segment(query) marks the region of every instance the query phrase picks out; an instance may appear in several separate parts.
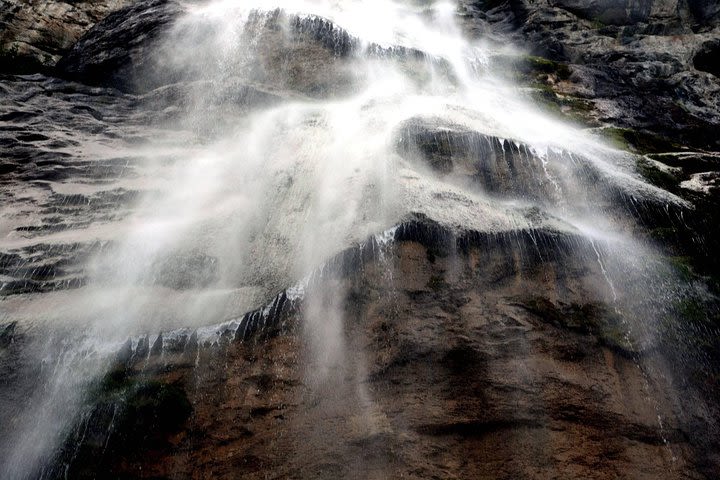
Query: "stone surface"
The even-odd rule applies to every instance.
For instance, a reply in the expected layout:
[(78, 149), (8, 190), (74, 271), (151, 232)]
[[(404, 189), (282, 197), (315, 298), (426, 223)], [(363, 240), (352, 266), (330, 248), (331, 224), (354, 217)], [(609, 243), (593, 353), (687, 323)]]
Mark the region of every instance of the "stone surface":
[[(85, 284), (87, 275), (81, 266), (93, 255), (110, 249), (114, 238), (122, 232), (121, 222), (135, 211), (140, 198), (151, 193), (154, 187), (146, 172), (158, 158), (170, 164), (174, 158), (171, 154), (155, 152), (151, 156), (142, 154), (137, 147), (154, 142), (173, 144), (191, 143), (195, 137), (188, 129), (207, 139), (212, 134), (205, 130), (203, 119), (212, 119), (212, 127), (216, 130), (222, 126), (222, 115), (241, 114), (278, 101), (277, 97), (248, 86), (235, 84), (214, 85), (216, 96), (200, 106), (189, 101), (197, 92), (209, 88), (206, 82), (187, 83), (158, 89), (144, 96), (124, 94), (112, 88), (94, 87), (37, 74), (32, 76), (0, 76), (3, 101), (0, 105), (0, 232), (5, 240), (5, 248), (0, 254), (0, 296), (76, 288)], [(187, 287), (194, 268), (204, 273), (195, 278), (207, 282), (214, 268), (210, 259), (189, 252), (180, 259), (161, 259), (159, 284)], [(172, 282), (166, 278), (184, 271), (183, 278)], [(193, 124), (186, 121), (190, 111), (193, 115)]]
[[(463, 1), (460, 8), (467, 32), (513, 38), (527, 52), (510, 60), (499, 55), (494, 65), (496, 71), (508, 70), (510, 79), (528, 87), (529, 95), (552, 112), (579, 126), (596, 131), (620, 148), (651, 156), (656, 163), (646, 163), (640, 156), (636, 168), (649, 182), (680, 195), (695, 205), (694, 211), (678, 223), (650, 219), (651, 235), (674, 254), (690, 259), (696, 272), (711, 279), (711, 284), (720, 285), (720, 263), (714, 252), (718, 250), (717, 216), (720, 206), (716, 195), (694, 194), (699, 191), (715, 191), (700, 178), (713, 179), (720, 169), (717, 159), (720, 125), (720, 83), (716, 74), (717, 43), (720, 32), (719, 3), (715, 1), (693, 2), (662, 1), (632, 2), (593, 2), (513, 0), (496, 2), (480, 1)], [(681, 188), (680, 183), (696, 189)], [(601, 7), (613, 5), (607, 12)], [(607, 14), (614, 18), (600, 18)]]
[(110, 15), (83, 36), (59, 62), (56, 69), (62, 76), (87, 83), (108, 86), (127, 91), (146, 91), (163, 84), (174, 83), (179, 79), (170, 72), (163, 83), (154, 74), (156, 55), (162, 38), (183, 10), (179, 2), (160, 0), (142, 2), (122, 9)]
[[(366, 256), (344, 273), (329, 269), (308, 293), (301, 310), (281, 328), (277, 325), (241, 342), (229, 340), (206, 348), (189, 342), (184, 349), (118, 364), (103, 395), (95, 398), (94, 413), (78, 432), (93, 432), (91, 440), (71, 437), (68, 470), (76, 478), (92, 478), (98, 471), (141, 478), (450, 478), (675, 478), (711, 478), (718, 472), (716, 414), (705, 410), (692, 387), (677, 397), (668, 377), (647, 374), (664, 362), (653, 352), (630, 356), (606, 330), (588, 330), (589, 323), (603, 324), (609, 320), (593, 285), (603, 281), (601, 270), (572, 247), (543, 250), (549, 257), (536, 254), (528, 235), (506, 243), (471, 235), (456, 239), (460, 248), (444, 247), (448, 233), (430, 224), (417, 224), (396, 234), (397, 243), (380, 256)], [(182, 412), (185, 397), (193, 408), (187, 419), (181, 416), (164, 427), (151, 418), (114, 430), (108, 427), (113, 406), (131, 405), (147, 385), (165, 385), (178, 393), (174, 411)], [(336, 340), (343, 348), (334, 352), (319, 346)], [(337, 322), (336, 338), (321, 326)], [(128, 446), (119, 439), (140, 437), (142, 441)]]
[[(404, 63), (404, 67), (425, 73), (430, 68), (423, 53), (408, 48), (382, 46), (373, 44), (362, 46), (361, 41), (327, 19), (315, 15), (303, 16), (286, 13), (282, 10), (252, 11), (247, 18), (237, 18), (237, 30), (231, 35), (224, 34), (221, 25), (207, 18), (188, 26), (182, 20), (183, 5), (173, 1), (156, 0), (137, 4), (112, 14), (87, 33), (57, 65), (57, 73), (62, 77), (97, 85), (110, 86), (128, 92), (144, 92), (177, 82), (234, 78), (269, 91), (286, 95), (319, 98), (345, 95), (357, 88), (364, 75), (354, 62), (360, 54), (379, 59), (391, 57)], [(203, 52), (198, 56), (184, 56), (176, 52)]]
[[(405, 121), (398, 129), (397, 152), (411, 162), (418, 163), (417, 158), (423, 163), (416, 168), (429, 168), (441, 176), (443, 180), (468, 190), (507, 200), (520, 199), (531, 202), (537, 207), (558, 205), (566, 202), (580, 205), (588, 202), (589, 195), (593, 198), (592, 203), (602, 203), (605, 209), (623, 210), (632, 196), (635, 202), (647, 208), (671, 209), (666, 198), (658, 199), (634, 182), (607, 173), (598, 165), (580, 155), (559, 149), (536, 150), (531, 146), (511, 138), (507, 139), (481, 133), (460, 125), (454, 125), (441, 119), (416, 117)], [(672, 208), (683, 209), (680, 205), (675, 204)]]
[[(648, 181), (690, 200), (695, 208), (674, 215), (638, 212), (636, 203), (621, 215), (641, 222), (626, 227), (659, 244), (657, 253), (677, 263), (662, 279), (681, 275), (708, 296), (671, 298), (671, 311), (648, 314), (652, 339), (637, 333), (638, 319), (613, 307), (600, 248), (542, 227), (494, 236), (428, 223), (395, 234), (396, 245), (384, 250), (372, 240), (311, 289), (301, 310), (289, 313), (285, 323), (266, 326), (263, 307), (242, 317), (243, 329), (229, 330), (205, 345), (197, 331), (167, 332), (130, 341), (119, 351), (117, 364), (90, 394), (65, 447), (58, 452), (50, 477), (93, 478), (110, 474), (120, 478), (717, 478), (720, 471), (717, 399), (720, 388), (716, 274), (718, 269), (718, 84), (715, 66), (718, 9), (715, 2), (609, 2), (511, 2), (463, 2), (468, 29), (522, 42), (537, 56), (521, 59), (518, 74), (568, 114), (639, 152), (638, 168)], [(156, 127), (198, 107), (185, 101), (199, 91), (217, 91), (216, 105), (231, 103), (240, 113), (287, 98), (333, 96), (353, 85), (346, 69), (352, 63), (356, 41), (343, 30), (318, 17), (302, 20), (276, 12), (254, 18), (250, 29), (264, 61), (245, 65), (247, 77), (217, 84), (202, 76), (203, 63), (186, 78), (171, 70), (156, 71), (155, 50), (162, 35), (171, 35), (182, 8), (176, 2), (149, 1), (114, 12), (77, 42), (54, 71), (75, 82), (41, 76), (1, 78), (0, 133), (0, 208), (3, 231), (13, 242), (0, 256), (0, 293), (4, 308), (32, 291), (39, 295), (82, 285), (87, 274), (79, 267), (106, 242), (73, 242), (73, 229), (87, 229), (101, 240), (112, 237), (118, 222), (133, 211), (135, 197), (146, 190), (145, 157), (126, 157), (125, 147), (159, 140), (187, 146), (212, 130), (181, 123), (191, 136)], [(462, 181), (500, 192), (514, 183), (500, 139), (469, 131), (416, 123), (404, 136), (413, 150), (448, 181)], [(12, 322), (0, 326), (0, 409), (4, 414), (35, 394), (47, 370), (29, 360), (45, 339)], [(14, 3), (2, 12), (20, 52), (33, 70), (50, 65), (72, 44), (53, 28), (64, 11), (91, 4), (38, 4), (26, 11)], [(149, 282), (182, 291), (215, 278), (214, 258), (188, 254), (168, 261)], [(640, 299), (633, 285), (647, 287), (653, 278), (640, 278), (623, 286), (619, 294), (649, 308), (658, 303), (651, 293)], [(213, 102), (207, 103), (198, 123), (223, 123)], [(268, 303), (267, 312), (285, 311), (289, 290)], [(399, 52), (413, 68), (421, 68), (422, 52)], [(52, 31), (52, 42), (25, 26), (36, 21)], [(19, 420), (0, 414), (0, 431), (11, 431)], [(529, 159), (528, 151), (508, 149), (513, 163)], [(81, 29), (89, 28), (109, 4), (93, 3), (100, 10)], [(535, 197), (549, 196), (549, 185), (535, 186)], [(81, 139), (103, 146), (103, 151), (87, 150)], [(479, 152), (496, 163), (478, 164)], [(539, 209), (528, 209), (528, 217), (543, 217)], [(74, 20), (63, 24), (77, 37)], [(336, 350), (319, 348), (330, 338)], [(464, 156), (449, 155), (467, 146)]]
[[(716, 150), (720, 148), (716, 135), (712, 134), (720, 123), (720, 84), (712, 71), (713, 46), (720, 33), (716, 1), (702, 6), (693, 3), (689, 6), (681, 2), (610, 2), (616, 8), (607, 8), (607, 2), (538, 2), (527, 0), (504, 2), (462, 2), (471, 30), (477, 22), (512, 35), (531, 52), (561, 62), (571, 73), (565, 78), (546, 74), (543, 80), (548, 82), (554, 93), (590, 100), (593, 107), (592, 117), (604, 124), (648, 131), (669, 138), (678, 146)], [(604, 24), (603, 15), (610, 15), (614, 20)]]
[(109, 13), (129, 4), (132, 0), (66, 1), (48, 0), (1, 0), (0, 5), (0, 73), (34, 73), (50, 69), (74, 44), (90, 28)]

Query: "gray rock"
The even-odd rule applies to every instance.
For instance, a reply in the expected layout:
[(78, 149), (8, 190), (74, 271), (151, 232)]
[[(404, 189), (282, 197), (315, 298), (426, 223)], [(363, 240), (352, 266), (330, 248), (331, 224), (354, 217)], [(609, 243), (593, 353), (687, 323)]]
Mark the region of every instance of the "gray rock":
[[(432, 63), (441, 73), (449, 70), (442, 60), (429, 59), (425, 53), (404, 47), (388, 47), (372, 44), (363, 46), (359, 40), (329, 20), (318, 16), (300, 16), (286, 13), (282, 10), (252, 11), (244, 25), (239, 25), (236, 38), (218, 38), (220, 26), (209, 19), (182, 20), (183, 7), (176, 1), (155, 0), (136, 4), (111, 14), (87, 33), (57, 65), (57, 73), (63, 77), (89, 84), (113, 87), (126, 92), (145, 92), (178, 82), (239, 80), (262, 90), (287, 96), (324, 97), (342, 95), (353, 91), (362, 80), (362, 70), (354, 67), (354, 62), (364, 56), (401, 63), (403, 67), (416, 72), (418, 78), (429, 78), (428, 72)], [(219, 42), (227, 48), (217, 48)]]
[(131, 0), (60, 1), (55, 0), (0, 0), (0, 72), (11, 73), (27, 73), (45, 70), (55, 65), (62, 55), (71, 48), (74, 43), (96, 23), (109, 13), (131, 3)]
[[(228, 70), (218, 72), (219, 65), (227, 65), (222, 56), (228, 52), (219, 52), (211, 46), (218, 27), (209, 22), (203, 25), (202, 21), (188, 25), (178, 23), (183, 10), (182, 5), (173, 1), (158, 0), (138, 4), (121, 10), (109, 16), (88, 32), (58, 64), (59, 75), (86, 83), (114, 87), (124, 91), (143, 92), (181, 81), (206, 80), (228, 77), (238, 77), (274, 90), (295, 91), (311, 95), (320, 95), (353, 83), (349, 70), (341, 68), (340, 63), (348, 59), (358, 43), (346, 31), (319, 17), (295, 17), (278, 10), (267, 12), (254, 12), (238, 36), (238, 45), (254, 45), (247, 50), (235, 51), (234, 65)], [(188, 61), (177, 54), (186, 47), (201, 54)]]
[[(160, 39), (183, 10), (179, 3), (172, 1), (152, 0), (127, 7), (111, 14), (87, 33), (57, 65), (57, 73), (66, 78), (89, 84), (108, 86), (125, 91), (142, 91), (163, 84), (158, 77), (162, 74), (156, 71), (154, 52), (158, 46)], [(165, 79), (164, 83), (172, 83), (178, 78), (168, 78), (169, 72), (164, 71), (162, 75)]]
[(720, 125), (720, 85), (718, 78), (720, 21), (717, 16), (718, 2), (639, 1), (633, 2), (622, 0), (583, 2), (572, 0), (558, 0), (548, 3), (532, 0), (497, 2), (488, 14), (480, 2), (471, 2), (467, 9), (469, 22), (483, 22), (491, 28), (497, 23), (497, 30), (507, 32), (509, 23), (513, 25), (512, 36), (532, 53), (565, 63), (572, 72), (571, 78), (552, 86), (556, 92), (593, 100), (599, 114), (597, 118), (601, 123), (651, 132), (670, 139), (679, 145), (712, 150), (720, 149), (720, 141), (715, 133)]

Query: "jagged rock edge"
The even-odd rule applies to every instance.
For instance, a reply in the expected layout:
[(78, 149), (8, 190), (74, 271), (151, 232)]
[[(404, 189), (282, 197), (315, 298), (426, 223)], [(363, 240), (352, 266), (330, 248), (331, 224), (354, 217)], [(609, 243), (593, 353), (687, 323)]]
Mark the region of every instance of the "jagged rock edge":
[(483, 232), (458, 229), (435, 222), (420, 214), (412, 214), (408, 219), (391, 228), (337, 254), (298, 283), (280, 292), (267, 304), (219, 324), (195, 329), (186, 328), (128, 339), (117, 354), (118, 363), (131, 364), (166, 352), (187, 352), (188, 349), (211, 348), (232, 342), (255, 341), (285, 333), (293, 327), (288, 320), (301, 313), (307, 289), (332, 276), (347, 277), (354, 272), (363, 270), (365, 263), (383, 258), (395, 243), (414, 241), (443, 255), (450, 255), (456, 252), (467, 252), (470, 248), (494, 245), (501, 248), (516, 248), (523, 257), (532, 256), (542, 262), (554, 257), (568, 256), (586, 247), (591, 252), (592, 246), (589, 242), (583, 242), (581, 236), (572, 233), (539, 228), (526, 228), (508, 232)]

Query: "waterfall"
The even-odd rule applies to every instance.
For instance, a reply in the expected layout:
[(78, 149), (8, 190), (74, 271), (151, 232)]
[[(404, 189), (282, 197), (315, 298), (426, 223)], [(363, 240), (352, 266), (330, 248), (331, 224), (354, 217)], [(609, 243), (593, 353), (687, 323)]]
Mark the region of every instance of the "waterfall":
[[(652, 344), (660, 317), (680, 290), (670, 268), (636, 233), (639, 215), (677, 217), (690, 207), (683, 199), (645, 182), (634, 170), (634, 157), (539, 108), (526, 91), (501, 74), (526, 53), (492, 38), (472, 38), (457, 21), (457, 5), (449, 1), (332, 0), (214, 1), (204, 2), (148, 2), (155, 9), (171, 3), (170, 18), (151, 41), (139, 36), (126, 46), (130, 58), (108, 74), (122, 92), (99, 87), (82, 94), (102, 100), (99, 115), (114, 135), (95, 134), (73, 124), (62, 135), (71, 141), (62, 150), (106, 169), (87, 181), (51, 179), (54, 190), (95, 200), (104, 192), (133, 192), (127, 201), (109, 206), (102, 218), (29, 237), (7, 237), (0, 245), (22, 257), (0, 279), (7, 291), (26, 281), (28, 291), (3, 297), (1, 318), (34, 338), (22, 356), (39, 371), (15, 421), (1, 437), (0, 461), (7, 478), (55, 478), (59, 470), (52, 464), (69, 434), (91, 414), (85, 402), (119, 357), (149, 358), (151, 351), (197, 344), (208, 347), (230, 337), (242, 341), (303, 303), (303, 334), (309, 341), (316, 384), (351, 367), (345, 358), (343, 288), (338, 280), (332, 288), (316, 280), (335, 265), (355, 265), (344, 256), (349, 248), (360, 259), (385, 251), (420, 219), (434, 225), (454, 242), (523, 245), (543, 260), (565, 245), (577, 261), (602, 273), (588, 288), (622, 319), (622, 340), (631, 352)], [(73, 288), (41, 282), (20, 270), (34, 258), (28, 252), (34, 247), (84, 249), (76, 258)], [(71, 73), (72, 55), (87, 61), (92, 52), (76, 48), (65, 67)], [(648, 376), (656, 375), (656, 366), (643, 366)], [(370, 403), (368, 392), (361, 392), (362, 404)]]

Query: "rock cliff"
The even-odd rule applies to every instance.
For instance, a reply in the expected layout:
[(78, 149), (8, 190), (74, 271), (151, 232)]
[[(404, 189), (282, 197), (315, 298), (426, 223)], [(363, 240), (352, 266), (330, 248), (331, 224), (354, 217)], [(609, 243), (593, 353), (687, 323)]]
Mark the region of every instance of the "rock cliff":
[[(556, 149), (542, 155), (525, 143), (427, 116), (407, 119), (394, 133), (393, 151), (405, 167), (391, 173), (416, 183), (425, 170), (442, 180), (445, 190), (427, 190), (432, 205), (455, 204), (462, 211), (481, 190), (513, 221), (494, 229), (469, 215), (464, 225), (431, 218), (432, 209), (405, 215), (390, 230), (352, 242), (302, 280), (260, 269), (241, 274), (243, 301), (226, 305), (212, 298), (188, 311), (171, 308), (167, 319), (145, 318), (128, 341), (113, 347), (112, 361), (99, 377), (61, 379), (83, 392), (67, 401), (77, 408), (51, 448), (36, 451), (50, 459), (29, 478), (494, 478), (676, 478), (711, 479), (720, 476), (720, 263), (717, 258), (720, 218), (720, 70), (720, 4), (710, 1), (461, 0), (457, 14), (466, 33), (498, 42), (486, 65), (552, 114), (630, 153), (636, 176), (614, 177), (572, 153)], [(252, 47), (231, 67), (219, 55), (193, 59), (194, 69), (160, 53), (169, 35), (182, 45), (216, 41), (212, 28), (190, 30), (178, 22), (188, 5), (173, 0), (80, 2), (0, 2), (0, 149), (0, 198), (5, 205), (0, 232), (9, 238), (0, 251), (0, 306), (28, 318), (48, 313), (47, 305), (86, 285), (99, 252), (112, 257), (115, 230), (141, 207), (134, 200), (155, 193), (148, 179), (160, 170), (139, 153), (144, 145), (163, 145), (150, 153), (161, 164), (173, 164), (179, 148), (191, 149), (215, 139), (233, 121), (284, 101), (335, 101), (366, 80), (355, 68), (361, 55), (378, 63), (393, 61), (420, 85), (434, 76), (452, 77), (443, 61), (419, 50), (364, 41), (326, 18), (275, 11), (248, 19), (243, 41)], [(47, 416), (35, 410), (9, 416), (26, 399), (44, 398), (55, 370), (36, 352), (66, 353), (62, 325), (14, 321), (0, 325), (0, 440)], [(211, 256), (191, 251), (155, 263), (153, 274), (135, 280), (153, 296), (169, 295), (169, 305), (194, 288), (220, 282), (223, 267)], [(640, 254), (627, 245), (596, 242), (547, 211), (564, 199), (588, 199), (634, 238), (653, 247)], [(252, 266), (265, 262), (263, 242), (289, 243), (287, 239), (253, 235), (254, 249), (242, 259)], [(278, 192), (296, 187), (297, 176), (278, 175)], [(628, 265), (612, 260), (612, 248), (628, 248)], [(12, 459), (12, 442), (0, 441), (0, 460)], [(207, 327), (228, 312), (235, 316), (227, 323)], [(623, 283), (612, 283), (613, 268), (623, 272)], [(508, 41), (520, 46), (520, 53), (499, 47)], [(224, 77), (211, 77), (220, 64)]]
[(111, 12), (129, 4), (129, 0), (73, 1), (27, 1), (3, 0), (0, 4), (0, 73), (32, 73), (49, 69), (74, 45), (77, 40), (99, 21)]
[[(74, 478), (92, 478), (100, 474), (137, 478), (545, 478), (712, 478), (717, 467), (714, 412), (687, 406), (702, 404), (689, 389), (679, 399), (667, 376), (656, 377), (657, 369), (668, 369), (655, 347), (640, 350), (623, 336), (622, 320), (594, 292), (605, 280), (598, 264), (578, 262), (581, 250), (593, 248), (577, 239), (541, 233), (495, 238), (469, 232), (459, 236), (421, 218), (399, 226), (392, 247), (371, 241), (337, 257), (306, 288), (320, 293), (312, 303), (278, 300), (260, 317), (246, 316), (235, 333), (232, 327), (208, 345), (189, 332), (164, 341), (143, 340), (119, 355), (115, 366), (93, 391), (89, 409), (58, 455), (57, 473), (67, 472)], [(341, 354), (327, 356), (318, 343), (329, 339), (323, 334), (335, 308), (342, 309)]]

